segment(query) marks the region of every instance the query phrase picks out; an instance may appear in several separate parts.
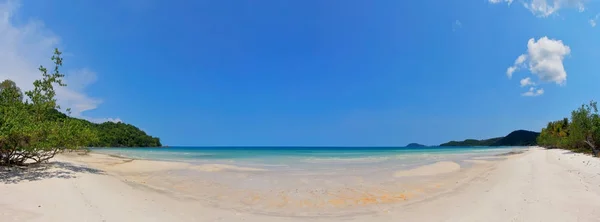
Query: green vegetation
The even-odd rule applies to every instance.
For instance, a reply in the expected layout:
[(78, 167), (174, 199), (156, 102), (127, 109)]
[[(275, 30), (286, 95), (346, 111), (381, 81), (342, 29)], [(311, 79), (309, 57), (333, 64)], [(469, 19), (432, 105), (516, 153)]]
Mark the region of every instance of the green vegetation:
[(94, 124), (96, 130), (97, 128), (99, 140), (95, 143), (90, 144), (91, 147), (158, 147), (162, 146), (159, 138), (149, 136), (143, 131), (134, 126), (129, 124), (121, 123), (106, 122), (101, 124)]
[(99, 124), (93, 123), (86, 120), (73, 118), (68, 116), (67, 115), (56, 110), (53, 110), (50, 115), (54, 118), (59, 119), (69, 118), (78, 121), (95, 131), (98, 139), (93, 141), (86, 145), (88, 147), (158, 147), (162, 146), (159, 138), (153, 137), (148, 135), (143, 131), (133, 125), (120, 122), (116, 123), (112, 122), (106, 122)]
[(38, 163), (46, 161), (62, 150), (79, 148), (95, 141), (97, 138), (94, 132), (79, 121), (70, 118), (56, 119), (49, 114), (52, 110), (61, 108), (56, 104), (54, 86), (66, 86), (61, 82), (64, 75), (59, 72), (59, 68), (62, 64), (61, 52), (56, 49), (52, 58), (56, 66), (51, 74), (44, 66), (39, 68), (42, 78), (33, 82), (34, 89), (24, 93), (28, 98), (28, 102), (23, 102), (24, 96), (15, 83), (9, 80), (3, 81), (0, 85), (0, 165), (24, 165), (28, 163)]
[(579, 152), (590, 153), (597, 157), (598, 157), (600, 153), (599, 149), (600, 143), (600, 115), (599, 115), (596, 102), (593, 101), (588, 104), (584, 104), (579, 108), (571, 113), (571, 119), (565, 118), (562, 120), (551, 122), (542, 130), (540, 135), (537, 140), (538, 144), (547, 148), (561, 148)]
[(536, 145), (536, 139), (540, 133), (530, 131), (522, 130), (516, 130), (503, 137), (498, 137), (489, 139), (481, 140), (469, 139), (462, 141), (452, 141), (444, 143), (439, 146), (527, 146)]
[[(138, 147), (161, 146), (159, 139), (149, 136), (134, 126), (127, 124), (110, 122), (99, 124), (95, 124), (85, 120), (70, 117), (58, 111), (60, 107), (56, 103), (55, 87), (62, 87), (67, 86), (62, 82), (63, 74), (58, 70), (62, 65), (63, 60), (61, 56), (61, 52), (56, 49), (51, 59), (56, 64), (51, 74), (47, 69), (41, 66), (38, 70), (42, 73), (41, 79), (34, 81), (32, 90), (25, 92), (26, 97), (12, 80), (6, 80), (0, 83), (0, 165), (23, 165), (44, 162), (55, 156), (59, 152), (66, 150), (73, 150), (85, 147)], [(65, 110), (70, 114), (70, 109)]]

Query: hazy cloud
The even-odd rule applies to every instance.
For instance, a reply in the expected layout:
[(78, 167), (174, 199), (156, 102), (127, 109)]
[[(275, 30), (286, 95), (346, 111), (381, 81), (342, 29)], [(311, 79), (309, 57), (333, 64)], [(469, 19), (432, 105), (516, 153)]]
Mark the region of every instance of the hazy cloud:
[[(34, 20), (30, 20), (21, 25), (16, 25), (13, 20), (14, 16), (18, 11), (20, 5), (18, 1), (0, 1), (0, 80), (9, 79), (13, 80), (23, 91), (31, 90), (33, 81), (41, 77), (40, 73), (37, 69), (41, 64), (50, 69), (54, 68), (50, 58), (55, 47), (59, 47), (60, 38), (49, 30), (45, 28), (43, 22)], [(101, 100), (90, 97), (85, 92), (86, 87), (95, 82), (97, 77), (95, 73), (87, 68), (71, 71), (66, 71), (65, 82), (69, 85), (66, 87), (56, 87), (56, 96), (58, 103), (63, 109), (67, 108), (71, 108), (73, 116), (85, 118), (82, 113), (86, 111), (96, 109), (101, 102)]]
[(597, 21), (600, 17), (600, 14), (597, 14), (596, 16), (589, 20), (590, 25), (593, 27), (595, 27), (597, 25)]
[(512, 66), (508, 68), (507, 69), (506, 73), (509, 79), (512, 78), (513, 73), (517, 70), (517, 67), (513, 66)]
[(452, 31), (454, 32), (459, 29), (462, 28), (462, 24), (459, 20), (455, 20), (455, 21), (452, 25)]
[(542, 95), (544, 93), (544, 89), (537, 89), (534, 87), (530, 87), (529, 91), (526, 92), (521, 94), (523, 96), (528, 96), (533, 97)]
[(491, 3), (494, 4), (506, 2), (508, 5), (512, 4), (513, 0), (487, 0)]
[[(523, 0), (522, 5), (536, 16), (541, 17), (547, 17), (553, 14), (556, 14), (560, 9), (567, 8), (572, 8), (577, 9), (580, 13), (586, 10), (585, 4), (586, 0)], [(488, 0), (491, 4), (506, 3), (509, 5), (514, 1), (512, 0)]]
[(523, 54), (519, 56), (515, 61), (515, 65), (519, 65), (523, 63), (524, 63), (527, 58), (527, 55)]
[(518, 70), (525, 65), (523, 65), (523, 64), (527, 58), (527, 55), (523, 54), (522, 54), (515, 60), (514, 65), (508, 68), (506, 73), (509, 79), (512, 78), (513, 73)]
[(520, 82), (521, 87), (524, 87), (530, 85), (535, 85), (535, 84), (532, 80), (531, 82), (531, 78), (529, 77), (523, 79), (521, 79)]

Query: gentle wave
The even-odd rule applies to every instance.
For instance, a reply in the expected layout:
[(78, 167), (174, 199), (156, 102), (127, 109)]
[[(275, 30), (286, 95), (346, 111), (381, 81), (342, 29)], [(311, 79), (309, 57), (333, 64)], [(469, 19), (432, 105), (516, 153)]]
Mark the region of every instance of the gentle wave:
[(391, 157), (371, 157), (349, 158), (343, 158), (331, 157), (329, 158), (309, 158), (302, 160), (301, 161), (301, 162), (310, 163), (374, 163), (386, 161), (391, 159)]
[(289, 150), (281, 148), (244, 149), (240, 148), (230, 149), (176, 148), (123, 148), (91, 149), (95, 152), (110, 154), (131, 158), (187, 162), (197, 164), (218, 163), (225, 164), (241, 164), (247, 166), (251, 166), (271, 168), (287, 168), (307, 164), (331, 164), (335, 165), (352, 164), (391, 164), (395, 166), (399, 164), (409, 164), (448, 160), (459, 161), (465, 159), (470, 159), (482, 156), (490, 156), (494, 154), (507, 152), (519, 148), (495, 148), (484, 147), (480, 148), (439, 148), (417, 149), (402, 149), (398, 150), (388, 149), (357, 150), (353, 148), (332, 150), (321, 148)]

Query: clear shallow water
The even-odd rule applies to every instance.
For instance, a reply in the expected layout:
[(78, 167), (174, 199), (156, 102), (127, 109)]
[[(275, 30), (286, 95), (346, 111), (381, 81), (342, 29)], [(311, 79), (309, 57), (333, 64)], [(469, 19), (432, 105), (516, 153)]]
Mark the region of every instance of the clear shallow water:
[(417, 165), (423, 165), (440, 161), (454, 161), (459, 162), (466, 159), (484, 156), (491, 156), (525, 148), (526, 147), (434, 147), (418, 148), (396, 147), (170, 147), (166, 148), (94, 148), (93, 152), (117, 155), (126, 157), (142, 159), (176, 161), (202, 164), (207, 163), (219, 163), (271, 168), (332, 168), (341, 165), (345, 167), (377, 164), (380, 167), (392, 166), (396, 168), (410, 167)]

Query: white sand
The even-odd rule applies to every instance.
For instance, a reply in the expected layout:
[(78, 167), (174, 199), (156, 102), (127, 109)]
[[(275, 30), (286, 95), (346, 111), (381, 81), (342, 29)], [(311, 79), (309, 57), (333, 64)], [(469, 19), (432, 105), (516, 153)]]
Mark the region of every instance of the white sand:
[(394, 176), (397, 177), (420, 176), (430, 176), (448, 173), (455, 172), (460, 170), (460, 165), (454, 162), (448, 161), (443, 161), (428, 165), (427, 165), (412, 169), (408, 170), (404, 170), (395, 172)]
[[(200, 199), (180, 196), (158, 191), (114, 175), (111, 166), (102, 167), (106, 172), (99, 172), (74, 162), (79, 161), (93, 161), (83, 158), (59, 158), (60, 165), (48, 170), (34, 170), (28, 173), (0, 171), (0, 221), (184, 221), (326, 221), (519, 221), (600, 221), (600, 159), (561, 150), (532, 149), (525, 154), (510, 156), (505, 159), (475, 165), (483, 167), (472, 175), (467, 174), (468, 170), (456, 171), (466, 183), (459, 183), (449, 176), (445, 183), (449, 190), (418, 201), (388, 204), (380, 203), (378, 212), (364, 215), (350, 215), (343, 217), (280, 217), (275, 215), (251, 214), (243, 210), (216, 207)], [(135, 161), (124, 163), (114, 163), (113, 167), (129, 164), (127, 173), (136, 173), (140, 166), (163, 170), (159, 165), (136, 165)], [(173, 169), (172, 165), (164, 163), (166, 168)], [(216, 175), (223, 172), (215, 172), (210, 175)], [(308, 210), (299, 207), (298, 211)]]

